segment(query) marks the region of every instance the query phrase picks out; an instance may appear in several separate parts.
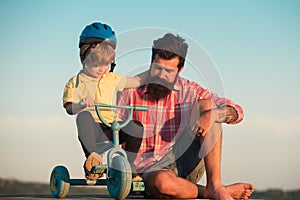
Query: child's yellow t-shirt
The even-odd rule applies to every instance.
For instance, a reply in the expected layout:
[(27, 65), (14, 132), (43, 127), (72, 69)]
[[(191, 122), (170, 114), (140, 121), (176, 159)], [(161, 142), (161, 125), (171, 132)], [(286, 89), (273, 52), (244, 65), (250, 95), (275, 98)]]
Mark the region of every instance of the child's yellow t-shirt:
[[(111, 72), (106, 72), (100, 80), (95, 79), (90, 77), (83, 73), (81, 73), (77, 76), (73, 76), (66, 84), (64, 89), (63, 100), (63, 105), (68, 102), (73, 103), (77, 103), (84, 98), (89, 96), (95, 99), (96, 103), (103, 103), (111, 105), (116, 105), (116, 95), (118, 91), (123, 91), (126, 83), (127, 77)], [(100, 112), (103, 117), (108, 123), (112, 123), (114, 120), (114, 115), (113, 111), (106, 108), (101, 108)], [(102, 123), (98, 117), (94, 107), (88, 107), (84, 109), (87, 110), (91, 113), (94, 118), (96, 122)], [(76, 88), (76, 80), (79, 84)], [(76, 79), (79, 78), (79, 80)]]

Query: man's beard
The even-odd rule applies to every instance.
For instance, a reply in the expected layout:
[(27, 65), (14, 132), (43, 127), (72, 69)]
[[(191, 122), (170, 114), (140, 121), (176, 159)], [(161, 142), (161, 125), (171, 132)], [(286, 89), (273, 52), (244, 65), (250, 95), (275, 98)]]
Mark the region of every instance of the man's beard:
[(170, 89), (162, 85), (153, 83), (149, 83), (147, 86), (147, 92), (149, 96), (150, 101), (151, 100), (155, 100), (157, 101), (164, 98), (168, 96), (168, 95), (171, 91)]
[(176, 82), (177, 76), (174, 81), (174, 82), (171, 83), (157, 77), (153, 77), (149, 84), (148, 82), (147, 88), (147, 92), (149, 96), (149, 99), (153, 101), (154, 100), (156, 100), (157, 101), (166, 97), (170, 94), (174, 86), (175, 80)]

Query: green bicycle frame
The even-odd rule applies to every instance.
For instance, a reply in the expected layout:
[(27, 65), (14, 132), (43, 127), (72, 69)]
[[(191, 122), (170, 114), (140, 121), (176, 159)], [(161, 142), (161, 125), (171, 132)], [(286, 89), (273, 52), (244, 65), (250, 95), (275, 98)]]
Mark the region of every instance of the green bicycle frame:
[[(148, 106), (125, 106), (119, 105), (121, 106), (114, 105), (110, 105), (101, 103), (97, 103), (96, 105), (95, 103), (95, 109), (97, 114), (99, 118), (104, 124), (112, 129), (113, 133), (113, 142), (114, 146), (119, 146), (119, 130), (125, 126), (129, 123), (132, 117), (133, 110), (146, 111), (148, 110)], [(105, 120), (101, 114), (99, 109), (100, 107), (102, 108), (117, 109), (115, 108), (124, 109), (129, 109), (130, 111), (126, 121), (121, 124), (119, 124), (116, 120), (111, 123), (113, 124), (110, 124)]]

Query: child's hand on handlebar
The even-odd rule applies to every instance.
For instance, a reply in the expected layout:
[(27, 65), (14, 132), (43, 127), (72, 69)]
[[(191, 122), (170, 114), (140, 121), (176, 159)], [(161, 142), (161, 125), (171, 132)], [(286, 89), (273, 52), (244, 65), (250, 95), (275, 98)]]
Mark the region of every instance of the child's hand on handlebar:
[(87, 97), (83, 98), (80, 102), (80, 104), (85, 106), (86, 107), (90, 107), (94, 106), (95, 102), (95, 100), (91, 97)]

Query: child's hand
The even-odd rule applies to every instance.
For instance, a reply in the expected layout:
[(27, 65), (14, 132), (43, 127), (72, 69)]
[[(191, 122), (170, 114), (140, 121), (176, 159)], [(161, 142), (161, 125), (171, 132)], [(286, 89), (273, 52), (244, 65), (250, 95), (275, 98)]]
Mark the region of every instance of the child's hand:
[(91, 97), (86, 97), (82, 99), (83, 104), (87, 107), (91, 107), (94, 106), (95, 100)]

